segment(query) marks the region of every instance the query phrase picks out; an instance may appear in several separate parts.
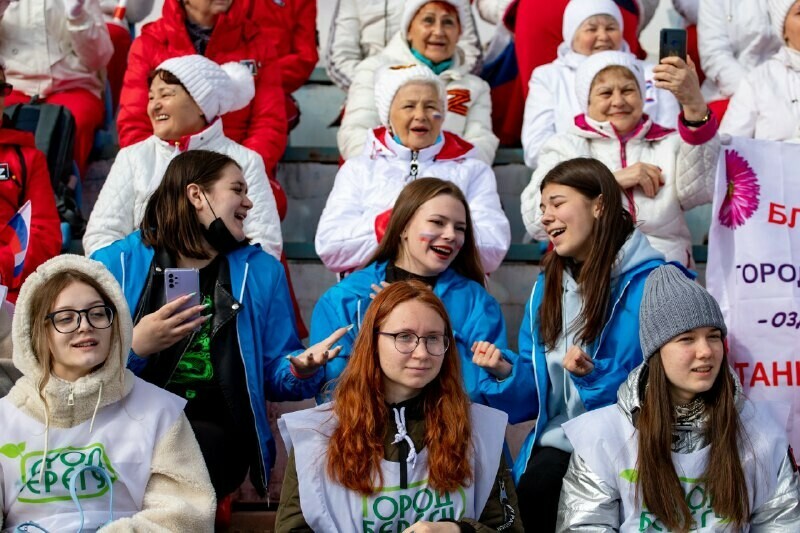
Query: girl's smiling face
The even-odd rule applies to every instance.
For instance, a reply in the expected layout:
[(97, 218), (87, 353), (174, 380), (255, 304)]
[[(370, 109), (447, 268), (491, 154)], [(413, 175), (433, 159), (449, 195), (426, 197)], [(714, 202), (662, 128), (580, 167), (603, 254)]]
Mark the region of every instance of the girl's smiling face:
[(396, 263), (400, 268), (422, 276), (436, 276), (446, 270), (456, 257), (464, 243), (467, 225), (465, 206), (456, 198), (447, 194), (442, 194), (429, 200), (420, 206), (402, 233), (400, 251)]

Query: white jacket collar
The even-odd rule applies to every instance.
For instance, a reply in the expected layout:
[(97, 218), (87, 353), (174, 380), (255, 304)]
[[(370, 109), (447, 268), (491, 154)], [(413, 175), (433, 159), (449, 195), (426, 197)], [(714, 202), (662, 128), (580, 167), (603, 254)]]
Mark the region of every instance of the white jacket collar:
[(220, 138), (224, 137), (222, 118), (217, 118), (203, 130), (194, 134), (185, 136), (177, 141), (166, 141), (159, 138), (154, 135), (154, 139), (157, 145), (169, 150), (181, 152), (191, 149), (191, 150), (202, 149), (210, 145), (216, 146)]

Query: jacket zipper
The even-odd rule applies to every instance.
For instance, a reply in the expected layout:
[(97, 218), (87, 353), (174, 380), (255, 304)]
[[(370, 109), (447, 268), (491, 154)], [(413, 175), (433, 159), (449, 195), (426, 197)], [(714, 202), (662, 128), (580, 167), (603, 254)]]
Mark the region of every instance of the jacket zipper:
[[(628, 209), (631, 215), (633, 223), (636, 223), (637, 221), (635, 205), (633, 196), (633, 192), (632, 188), (630, 189), (626, 189), (623, 191), (628, 201), (629, 205)], [(623, 169), (627, 168), (627, 164), (626, 141), (620, 140), (620, 151), (621, 165)]]
[(410, 176), (412, 180), (416, 180), (418, 175), (418, 166), (419, 168), (418, 159), (419, 152), (412, 150), (411, 154), (410, 169)]

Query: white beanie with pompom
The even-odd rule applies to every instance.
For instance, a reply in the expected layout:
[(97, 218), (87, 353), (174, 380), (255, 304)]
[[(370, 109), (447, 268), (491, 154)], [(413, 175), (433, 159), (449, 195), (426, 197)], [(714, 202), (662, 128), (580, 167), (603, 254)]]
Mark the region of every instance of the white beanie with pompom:
[(785, 28), (785, 21), (789, 11), (796, 1), (797, 0), (768, 0), (768, 9), (771, 22), (774, 29), (781, 42), (784, 42)]
[(631, 53), (619, 51), (602, 51), (589, 56), (581, 63), (576, 72), (575, 81), (575, 89), (579, 105), (585, 114), (588, 110), (590, 89), (595, 78), (603, 69), (612, 66), (618, 66), (623, 67), (632, 73), (637, 83), (640, 95), (644, 98), (645, 92), (645, 85), (643, 69), (640, 61)]
[(210, 123), (217, 117), (246, 107), (255, 96), (255, 88), (253, 76), (249, 68), (239, 63), (234, 62), (226, 63), (221, 66), (206, 57), (199, 55), (190, 55), (167, 59), (155, 69), (169, 72), (177, 77), (195, 102), (202, 111), (206, 119)]
[(445, 114), (447, 97), (444, 84), (441, 80), (431, 69), (426, 66), (415, 64), (407, 65), (391, 65), (380, 68), (375, 74), (374, 89), (375, 104), (378, 111), (381, 123), (385, 126), (390, 127), (389, 120), (391, 105), (398, 91), (407, 84), (415, 82), (427, 83), (436, 87), (441, 106), (442, 115)]

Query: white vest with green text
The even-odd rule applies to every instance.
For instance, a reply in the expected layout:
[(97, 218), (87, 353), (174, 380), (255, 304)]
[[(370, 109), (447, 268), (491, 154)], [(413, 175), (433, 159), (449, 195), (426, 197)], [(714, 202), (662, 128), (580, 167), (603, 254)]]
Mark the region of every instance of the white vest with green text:
[[(667, 532), (667, 528), (650, 512), (640, 504), (635, 495), (637, 478), (638, 432), (615, 404), (582, 415), (564, 424), (564, 429), (577, 454), (584, 460), (591, 470), (607, 484), (618, 491), (620, 498), (620, 532)], [(778, 472), (781, 462), (787, 456), (788, 443), (783, 424), (776, 422), (767, 406), (746, 401), (740, 414), (744, 444), (740, 445), (740, 456), (747, 484), (751, 512), (757, 509), (771, 497), (776, 486)], [(672, 453), (672, 461), (684, 490), (685, 500), (694, 518), (693, 532), (722, 532), (730, 529), (712, 508), (712, 495), (708, 493), (703, 476), (709, 456), (710, 445), (698, 451), (684, 454)]]
[[(48, 531), (78, 531), (79, 513), (70, 496), (69, 483), (75, 471), (83, 466), (92, 465), (104, 468), (113, 482), (114, 519), (130, 516), (142, 509), (145, 490), (151, 474), (151, 462), (154, 450), (164, 434), (171, 428), (183, 411), (185, 400), (137, 378), (131, 391), (125, 398), (99, 409), (94, 422), (93, 431), (89, 432), (90, 420), (69, 428), (49, 427), (47, 442), (46, 471), (39, 481), (45, 444), (45, 426), (20, 410), (6, 399), (0, 400), (0, 420), (4, 423), (0, 435), (0, 482), (2, 486), (3, 532), (12, 531), (20, 524), (30, 520)], [(76, 485), (78, 497), (84, 512), (84, 531), (93, 531), (109, 520), (109, 486), (103, 477), (91, 472), (83, 472)]]
[(406, 490), (400, 487), (400, 463), (383, 460), (381, 464), (385, 486), (377, 493), (365, 496), (345, 488), (328, 477), (326, 470), (329, 439), (337, 424), (329, 403), (315, 408), (284, 415), (278, 420), (281, 434), (289, 450), (294, 449), (302, 513), (306, 523), (317, 533), (334, 532), (399, 533), (415, 522), (422, 520), (435, 521), (445, 518), (459, 519), (466, 518), (479, 519), (496, 479), (503, 447), (507, 418), (505, 413), (485, 406), (473, 404), (471, 408), (472, 436), (475, 452), (472, 458), (474, 477), (473, 483), (449, 493), (441, 493), (429, 487), (427, 447), (420, 451), (413, 471), (409, 465)]

